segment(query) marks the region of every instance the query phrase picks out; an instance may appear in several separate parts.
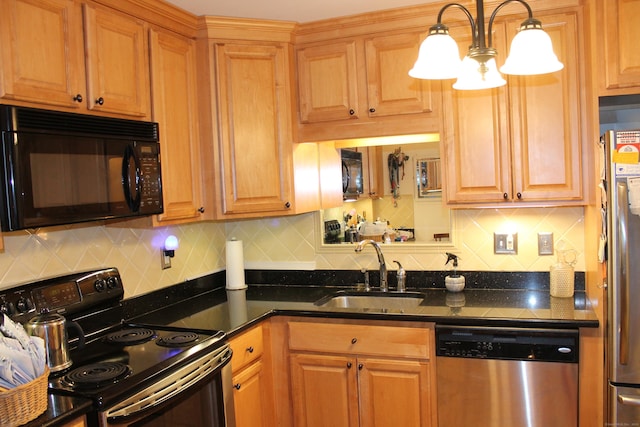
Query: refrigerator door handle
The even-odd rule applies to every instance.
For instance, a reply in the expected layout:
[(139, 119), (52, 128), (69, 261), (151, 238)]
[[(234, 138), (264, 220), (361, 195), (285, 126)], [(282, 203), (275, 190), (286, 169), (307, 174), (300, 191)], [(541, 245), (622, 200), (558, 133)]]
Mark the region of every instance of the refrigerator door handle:
[(619, 297), (620, 321), (619, 331), (620, 335), (619, 348), (619, 363), (625, 366), (628, 362), (629, 354), (629, 297), (630, 287), (628, 270), (629, 266), (628, 227), (628, 223), (629, 207), (627, 185), (623, 182), (618, 182), (617, 189), (618, 195), (617, 199), (618, 203), (617, 209), (618, 213), (618, 243), (619, 263), (618, 267), (619, 275), (619, 285), (620, 293)]
[(636, 406), (640, 406), (640, 398), (633, 396), (619, 394), (617, 398), (619, 402), (619, 403), (627, 405)]

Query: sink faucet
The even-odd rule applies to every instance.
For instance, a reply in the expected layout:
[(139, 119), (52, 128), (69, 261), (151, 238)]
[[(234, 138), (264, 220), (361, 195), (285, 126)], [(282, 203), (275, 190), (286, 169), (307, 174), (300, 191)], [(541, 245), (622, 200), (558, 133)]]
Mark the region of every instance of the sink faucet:
[(380, 286), (382, 292), (386, 292), (389, 290), (387, 276), (387, 269), (383, 254), (381, 248), (379, 244), (373, 240), (362, 240), (356, 245), (355, 252), (359, 253), (368, 244), (372, 245), (376, 251), (378, 259), (379, 264)]

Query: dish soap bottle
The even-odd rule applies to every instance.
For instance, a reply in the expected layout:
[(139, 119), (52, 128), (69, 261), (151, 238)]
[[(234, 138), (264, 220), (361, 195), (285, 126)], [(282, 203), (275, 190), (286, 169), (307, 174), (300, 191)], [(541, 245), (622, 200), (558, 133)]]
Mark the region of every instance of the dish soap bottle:
[(453, 274), (449, 275), (445, 277), (445, 285), (447, 290), (451, 292), (459, 292), (463, 290), (465, 286), (465, 280), (464, 276), (457, 274), (458, 260), (457, 255), (446, 252), (447, 260), (445, 264), (446, 265), (451, 261), (453, 261)]

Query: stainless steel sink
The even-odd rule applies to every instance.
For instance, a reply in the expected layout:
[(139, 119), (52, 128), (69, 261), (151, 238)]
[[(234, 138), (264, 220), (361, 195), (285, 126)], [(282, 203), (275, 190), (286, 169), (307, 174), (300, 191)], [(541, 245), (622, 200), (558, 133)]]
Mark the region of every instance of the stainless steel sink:
[(400, 310), (419, 306), (425, 298), (425, 294), (414, 292), (406, 292), (348, 291), (341, 291), (322, 298), (314, 303), (317, 306), (327, 308), (342, 308), (365, 309), (396, 309)]

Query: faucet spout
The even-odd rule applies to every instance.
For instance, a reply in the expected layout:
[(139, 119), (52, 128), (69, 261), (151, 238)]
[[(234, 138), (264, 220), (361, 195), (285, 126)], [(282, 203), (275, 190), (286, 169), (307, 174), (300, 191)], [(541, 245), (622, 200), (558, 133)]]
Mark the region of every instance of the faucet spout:
[(362, 240), (356, 245), (355, 252), (360, 253), (367, 244), (373, 246), (376, 251), (378, 259), (379, 265), (380, 284), (380, 288), (382, 292), (387, 292), (389, 289), (388, 284), (387, 273), (387, 269), (383, 254), (381, 248), (379, 244), (373, 240)]

